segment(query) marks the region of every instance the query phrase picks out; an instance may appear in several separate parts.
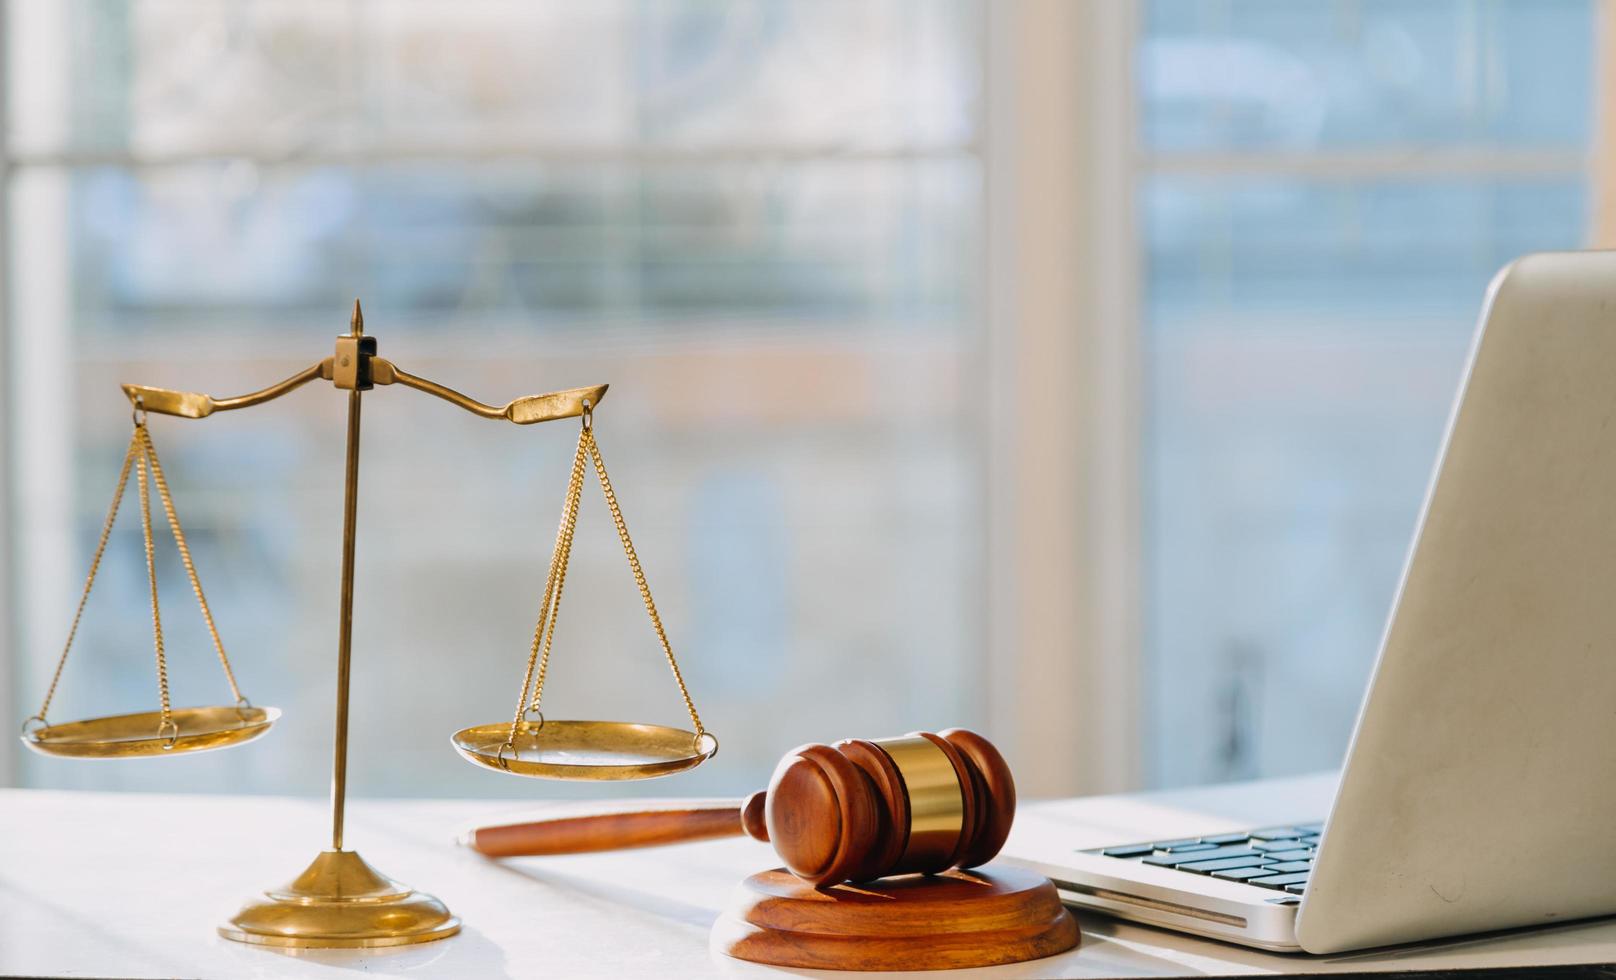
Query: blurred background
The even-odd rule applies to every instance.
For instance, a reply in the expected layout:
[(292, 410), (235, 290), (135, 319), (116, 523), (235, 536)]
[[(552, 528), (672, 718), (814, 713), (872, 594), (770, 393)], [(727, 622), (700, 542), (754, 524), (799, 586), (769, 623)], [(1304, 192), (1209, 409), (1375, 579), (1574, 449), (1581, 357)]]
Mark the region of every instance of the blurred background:
[[(694, 699), (723, 751), (691, 775), (613, 790), (625, 793), (741, 793), (762, 785), (779, 754), (798, 743), (968, 724), (1002, 743), (1028, 794), (1092, 792), (1304, 772), (1340, 763), (1489, 277), (1518, 253), (1610, 243), (1612, 11), (1593, 0), (1161, 0), (1127, 2), (378, 2), (12, 1), (3, 4), (4, 120), (0, 135), (5, 577), (0, 718), (10, 732), (38, 708), (70, 621), (130, 431), (122, 381), (234, 396), (326, 357), (356, 295), (385, 357), (484, 400), (610, 381), (596, 432)], [(516, 700), (577, 428), (494, 425), (395, 386), (365, 397), (350, 784), (360, 795), (561, 797), (574, 787), (502, 777), (461, 763), (446, 742), (456, 728), (505, 719)], [(268, 738), (232, 752), (111, 765), (44, 759), (4, 741), (0, 785), (319, 795), (329, 780), (345, 400), (318, 383), (263, 408), (193, 421), (154, 416), (152, 428), (209, 599), (246, 694), (286, 713)], [(550, 716), (686, 721), (598, 492), (587, 484), (545, 705)], [(50, 719), (150, 710), (157, 703), (143, 552), (131, 496), (115, 531)], [(230, 700), (176, 554), (160, 531), (157, 561), (176, 704)]]

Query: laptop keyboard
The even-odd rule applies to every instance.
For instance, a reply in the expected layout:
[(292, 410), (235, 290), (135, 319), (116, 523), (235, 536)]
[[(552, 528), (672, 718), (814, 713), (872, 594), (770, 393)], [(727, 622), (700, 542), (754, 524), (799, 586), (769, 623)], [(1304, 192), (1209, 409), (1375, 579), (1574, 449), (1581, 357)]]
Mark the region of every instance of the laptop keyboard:
[(1094, 849), (1086, 852), (1268, 888), (1292, 895), (1304, 894), (1323, 827), (1322, 823), (1307, 823), (1257, 830)]

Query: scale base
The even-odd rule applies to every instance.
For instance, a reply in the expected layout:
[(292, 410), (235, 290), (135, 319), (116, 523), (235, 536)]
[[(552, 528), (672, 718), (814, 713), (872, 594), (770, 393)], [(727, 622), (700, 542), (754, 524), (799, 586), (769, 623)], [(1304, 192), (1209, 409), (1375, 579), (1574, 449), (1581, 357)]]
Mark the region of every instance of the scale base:
[(248, 902), (235, 917), (217, 929), (222, 937), (239, 942), (287, 948), (375, 948), (423, 943), (454, 936), (462, 925), (440, 900), (381, 875), (353, 851), (326, 850), (292, 882)]

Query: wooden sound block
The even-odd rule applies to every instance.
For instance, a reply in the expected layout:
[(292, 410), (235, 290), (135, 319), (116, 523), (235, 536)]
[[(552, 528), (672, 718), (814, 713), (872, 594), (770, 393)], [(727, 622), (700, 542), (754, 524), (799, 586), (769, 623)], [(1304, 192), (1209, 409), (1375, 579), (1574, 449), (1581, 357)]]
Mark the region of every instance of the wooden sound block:
[(711, 947), (732, 957), (772, 965), (805, 968), (876, 971), (953, 969), (1003, 964), (1042, 958), (1074, 948), (1079, 942), (1079, 928), (1048, 879), (1018, 868), (995, 866), (969, 871), (949, 871), (935, 876), (909, 875), (860, 885), (842, 884), (819, 890), (781, 868), (758, 873), (741, 882), (725, 914), (714, 924)]

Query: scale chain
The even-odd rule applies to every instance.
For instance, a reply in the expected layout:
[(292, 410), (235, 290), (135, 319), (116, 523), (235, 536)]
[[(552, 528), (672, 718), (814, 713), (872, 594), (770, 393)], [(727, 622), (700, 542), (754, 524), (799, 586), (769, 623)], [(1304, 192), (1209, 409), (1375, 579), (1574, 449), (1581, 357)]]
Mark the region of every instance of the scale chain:
[(599, 482), (637, 585), (657, 637), (677, 685), (699, 742), (705, 731), (681, 673), (669, 640), (654, 603), (648, 583), (635, 550), (591, 428), (586, 426), (584, 434)]
[(129, 474), (139, 453), (140, 435), (138, 428), (131, 438), (119, 475), (114, 495), (89, 568), (81, 598), (78, 604), (61, 654), (39, 712), (35, 717), (43, 723), (57, 689), (77, 632), (103, 556), (126, 490)]
[[(550, 649), (549, 644), (542, 641), (547, 623), (552, 617), (557, 580), (565, 575), (565, 555), (570, 551), (571, 529), (575, 528), (577, 511), (581, 496), (585, 451), (581, 435), (573, 464), (542, 599), (539, 619), (536, 625), (515, 715), (506, 745), (513, 745), (524, 715), (529, 711), (529, 689), (533, 688), (532, 707), (536, 710), (541, 698)], [(541, 643), (543, 650), (543, 666), (539, 665)], [(537, 687), (533, 683), (537, 669)]]
[(120, 472), (116, 487), (66, 640), (39, 712), (31, 720), (44, 722), (61, 678), (127, 488), (131, 467), (135, 470), (141, 505), (142, 534), (150, 589), (155, 652), (161, 711), (159, 737), (167, 736), (170, 748), (178, 735), (177, 724), (173, 721), (166, 661), (166, 647), (161, 624), (155, 568), (155, 549), (150, 510), (150, 485), (155, 484), (184, 566), (237, 705), (250, 704), (240, 691), (207, 602), (159, 459), (144, 420), (138, 416)]
[(662, 650), (678, 687), (698, 740), (706, 733), (682, 675), (634, 547), (587, 415), (575, 455), (548, 575), (515, 716), (505, 746), (512, 747), (526, 713), (539, 712), (556, 623), (576, 526), (586, 457), (591, 461), (632, 573)]
[[(150, 508), (150, 495), (147, 458), (144, 448), (136, 460), (137, 479), (141, 511), (141, 521), (149, 586), (161, 712), (159, 735), (166, 731), (177, 734), (172, 717), (165, 651), (160, 615)], [(144, 424), (136, 424), (136, 437), (143, 446), (147, 445)]]
[(179, 553), (232, 694), (238, 707), (245, 699), (240, 690), (213, 618), (202, 587), (159, 460), (148, 431), (144, 426), (140, 429), (156, 486)]
[[(585, 453), (581, 435), (569, 481), (568, 498), (564, 510), (562, 529), (558, 537), (557, 548), (552, 560), (554, 588), (553, 595), (546, 595), (547, 612), (541, 621), (544, 631), (543, 647), (533, 694), (528, 712), (540, 712), (542, 697), (564, 585), (570, 561), (570, 554), (574, 539), (581, 498), (584, 475)], [(536, 626), (535, 643), (538, 638)]]

